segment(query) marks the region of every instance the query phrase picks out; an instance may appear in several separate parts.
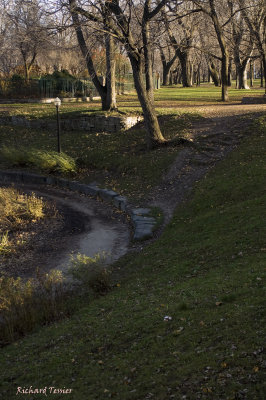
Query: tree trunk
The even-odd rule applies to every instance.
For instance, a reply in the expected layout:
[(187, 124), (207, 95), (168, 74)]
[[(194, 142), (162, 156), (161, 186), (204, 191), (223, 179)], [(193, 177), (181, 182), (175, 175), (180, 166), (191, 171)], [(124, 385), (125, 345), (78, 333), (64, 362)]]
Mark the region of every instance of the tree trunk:
[(169, 86), (170, 82), (170, 68), (163, 68), (163, 81), (162, 85), (165, 86)]
[(154, 98), (153, 76), (152, 61), (152, 54), (150, 40), (150, 26), (148, 17), (150, 5), (148, 1), (145, 5), (144, 10), (143, 16), (142, 31), (143, 44), (144, 52), (144, 63), (145, 71), (146, 89), (149, 99), (153, 104)]
[(254, 63), (250, 62), (250, 87), (253, 87), (253, 64)]
[(175, 61), (177, 57), (177, 54), (175, 54), (173, 58), (169, 61), (167, 62), (164, 54), (162, 49), (160, 47), (160, 53), (162, 62), (163, 70), (163, 86), (168, 86), (170, 83), (171, 76), (170, 75), (170, 70)]
[(209, 73), (213, 81), (215, 86), (217, 87), (220, 86), (220, 81), (219, 74), (213, 62), (210, 62), (208, 66), (209, 68)]
[(249, 89), (249, 87), (247, 81), (247, 66), (249, 62), (249, 55), (252, 55), (250, 51), (249, 54), (246, 58), (242, 59), (241, 61), (240, 56), (239, 48), (235, 48), (234, 53), (234, 60), (235, 62), (238, 79), (238, 89)]
[(264, 88), (262, 87), (264, 87), (263, 80), (263, 63), (261, 58), (260, 67), (260, 87)]
[(264, 76), (265, 92), (266, 95), (266, 60), (265, 53), (263, 56), (262, 63), (263, 71), (262, 72), (261, 70), (262, 80), (262, 88), (263, 86), (263, 72), (264, 70)]
[(169, 85), (172, 86), (173, 84), (173, 74), (171, 70), (170, 69), (169, 76)]
[(232, 80), (231, 82), (232, 74), (232, 59), (230, 58), (228, 70), (228, 86), (231, 87), (232, 85)]
[(115, 110), (117, 109), (116, 100), (116, 89), (115, 85), (116, 81), (115, 76), (115, 72), (114, 41), (113, 36), (109, 35), (111, 34), (105, 33), (106, 57), (106, 104), (104, 105), (105, 109), (111, 110)]
[(240, 65), (239, 64), (237, 70), (238, 78), (238, 89), (249, 89), (249, 87), (247, 81), (247, 66), (246, 64), (242, 65), (244, 64)]
[(25, 73), (25, 81), (28, 86), (29, 83), (29, 76), (30, 72), (27, 64), (25, 61), (24, 65)]
[(220, 24), (216, 11), (215, 4), (214, 0), (209, 0), (210, 9), (210, 13), (209, 14), (213, 22), (214, 27), (216, 32), (217, 40), (218, 40), (222, 55), (221, 60), (222, 65), (221, 70), (221, 74), (222, 94), (222, 101), (229, 101), (228, 90), (228, 77), (229, 61), (229, 57), (226, 40), (224, 35), (222, 26)]
[(130, 53), (128, 53), (132, 68), (135, 87), (137, 92), (138, 98), (140, 102), (144, 116), (144, 122), (146, 127), (147, 135), (147, 145), (149, 149), (164, 143), (166, 141), (163, 136), (160, 129), (157, 117), (154, 110), (153, 105), (150, 99), (146, 90), (145, 84), (143, 80), (141, 64), (140, 58), (137, 58), (137, 56)]
[(192, 86), (191, 81), (191, 66), (188, 59), (188, 53), (179, 51), (178, 53), (178, 57), (180, 61), (181, 69), (182, 81), (183, 87), (190, 87)]
[(201, 80), (200, 70), (200, 66), (199, 64), (197, 71), (197, 77), (196, 82), (197, 80), (196, 84), (197, 82), (197, 86), (200, 86)]
[(222, 101), (226, 102), (229, 101), (228, 88), (228, 71), (229, 61), (227, 53), (224, 53), (222, 56), (222, 63), (221, 74), (222, 92)]

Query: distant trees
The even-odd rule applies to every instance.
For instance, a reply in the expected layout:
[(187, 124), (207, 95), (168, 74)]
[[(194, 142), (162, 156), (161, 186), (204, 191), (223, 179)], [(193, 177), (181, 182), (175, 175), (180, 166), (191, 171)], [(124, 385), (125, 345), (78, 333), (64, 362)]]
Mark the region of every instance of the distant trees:
[[(101, 98), (103, 110), (116, 109), (115, 75), (117, 70), (121, 77), (121, 54), (126, 55), (129, 62), (138, 96), (143, 112), (147, 133), (147, 144), (151, 147), (166, 143), (159, 126), (154, 107), (153, 75), (155, 71), (155, 59), (160, 58), (164, 86), (173, 83), (173, 77), (185, 87), (191, 87), (195, 82), (200, 85), (201, 75), (206, 79), (207, 70), (216, 86), (222, 85), (222, 100), (227, 102), (233, 64), (235, 64), (239, 88), (248, 89), (246, 77), (247, 66), (251, 61), (260, 56), (266, 78), (265, 41), (265, 0), (124, 0), (32, 0), (0, 0), (1, 7), (0, 12), (0, 70), (7, 75), (16, 65), (23, 64), (25, 80), (28, 81), (34, 65), (38, 64), (45, 73), (53, 69), (68, 68), (73, 73), (81, 74), (85, 67)], [(101, 70), (96, 54), (102, 54)], [(106, 78), (104, 83), (102, 73)]]
[(227, 1), (230, 12), (231, 17), (232, 37), (232, 49), (234, 60), (236, 67), (236, 71), (238, 79), (238, 89), (248, 89), (249, 87), (247, 83), (247, 67), (250, 61), (250, 58), (254, 49), (254, 41), (252, 40), (252, 36), (247, 26), (243, 17), (243, 10), (241, 10), (237, 13), (235, 13), (236, 5), (239, 10), (239, 6), (234, 4), (231, 0)]
[(191, 61), (191, 54), (197, 29), (198, 18), (193, 14), (197, 11), (190, 7), (184, 7), (181, 1), (180, 7), (176, 6), (174, 8), (169, 4), (168, 10), (163, 10), (162, 13), (165, 29), (167, 33), (169, 42), (174, 50), (176, 58), (178, 57), (181, 68), (181, 74), (183, 87), (191, 87), (193, 84), (193, 64)]
[(242, 11), (242, 15), (245, 21), (259, 53), (261, 58), (264, 73), (265, 93), (266, 91), (266, 4), (265, 0), (238, 0), (239, 5)]
[(48, 34), (46, 21), (43, 20), (43, 13), (38, 0), (14, 0), (13, 7), (11, 10), (7, 12), (6, 17), (9, 21), (11, 28), (9, 32), (12, 37), (12, 43), (20, 54), (23, 62), (25, 78), (25, 82), (29, 82), (30, 72), (36, 60), (37, 55), (41, 52), (44, 52), (47, 48), (48, 38)]

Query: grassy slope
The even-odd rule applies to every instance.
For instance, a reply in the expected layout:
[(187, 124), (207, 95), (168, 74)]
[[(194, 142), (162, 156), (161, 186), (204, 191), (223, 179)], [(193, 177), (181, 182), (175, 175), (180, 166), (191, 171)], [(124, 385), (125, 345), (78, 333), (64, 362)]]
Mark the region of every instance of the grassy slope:
[[(67, 131), (61, 133), (61, 142), (62, 150), (78, 161), (80, 168), (77, 175), (73, 175), (72, 179), (88, 182), (96, 181), (106, 187), (116, 190), (120, 193), (133, 196), (137, 198), (144, 195), (148, 189), (158, 183), (162, 174), (169, 166), (180, 150), (179, 146), (171, 148), (158, 148), (153, 151), (147, 151), (145, 141), (145, 130), (142, 125), (131, 129), (124, 134), (119, 132), (111, 134), (101, 133), (90, 133), (82, 131)], [(26, 152), (22, 149), (33, 150), (52, 151), (56, 149), (57, 141), (55, 133), (50, 130), (36, 130), (18, 127), (0, 126), (0, 146), (10, 147)], [(192, 121), (198, 117), (196, 113), (178, 115), (170, 115), (160, 118), (163, 133), (168, 138), (176, 136), (185, 136)], [(0, 168), (12, 167), (12, 163), (7, 164), (1, 157), (0, 151)], [(15, 161), (15, 151), (12, 151), (14, 161)], [(14, 167), (18, 167), (14, 162)]]
[[(185, 395), (187, 399), (264, 399), (262, 350), (264, 342), (263, 329), (264, 276), (265, 248), (263, 241), (264, 222), (262, 218), (265, 201), (263, 197), (265, 140), (262, 128), (250, 129), (250, 138), (198, 184), (192, 200), (177, 210), (171, 223), (157, 242), (146, 248), (138, 255), (128, 255), (117, 263), (126, 278), (116, 281), (117, 287), (106, 297), (96, 300), (64, 322), (44, 328), (39, 332), (3, 349), (0, 358), (2, 381), (0, 388), (3, 399), (29, 399), (28, 395), (15, 396), (17, 386), (32, 386), (36, 388), (51, 386), (74, 388), (73, 394), (67, 397), (76, 400), (90, 400), (112, 398), (127, 400), (139, 400), (152, 398), (157, 400), (180, 399)], [(164, 322), (165, 315), (172, 316), (172, 321)], [(64, 399), (67, 395), (57, 395), (57, 399)], [(31, 398), (43, 398), (39, 395)]]

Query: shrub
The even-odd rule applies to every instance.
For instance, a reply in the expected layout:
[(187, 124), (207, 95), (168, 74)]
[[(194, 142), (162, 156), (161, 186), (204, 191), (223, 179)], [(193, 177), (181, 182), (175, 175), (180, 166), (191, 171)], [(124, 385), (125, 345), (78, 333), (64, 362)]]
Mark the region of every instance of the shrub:
[(62, 290), (64, 281), (61, 271), (54, 270), (47, 274), (43, 274), (37, 273), (37, 278), (30, 279), (25, 282), (20, 278), (7, 277), (3, 276), (0, 279), (0, 343), (5, 344), (9, 343), (33, 329), (38, 324), (42, 324), (53, 321), (61, 315), (64, 308), (64, 300), (66, 291)]
[(89, 257), (80, 253), (75, 256), (71, 256), (71, 267), (69, 271), (73, 278), (78, 280), (82, 282), (86, 288), (90, 288), (94, 294), (99, 295), (103, 295), (110, 291), (111, 287), (109, 276), (109, 272), (107, 270), (104, 266), (105, 262), (105, 258), (104, 254), (98, 254), (94, 257)]

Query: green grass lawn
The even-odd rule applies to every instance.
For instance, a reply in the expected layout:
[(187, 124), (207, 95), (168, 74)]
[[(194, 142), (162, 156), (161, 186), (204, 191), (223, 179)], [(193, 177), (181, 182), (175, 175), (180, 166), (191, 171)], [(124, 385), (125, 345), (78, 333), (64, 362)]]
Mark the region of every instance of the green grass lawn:
[[(265, 360), (262, 353), (265, 340), (263, 317), (265, 301), (265, 224), (262, 217), (265, 210), (265, 174), (263, 170), (265, 151), (265, 133), (266, 121), (265, 117), (249, 130), (249, 137), (202, 181), (198, 183), (189, 202), (176, 210), (174, 217), (160, 239), (137, 254), (129, 254), (117, 262), (113, 278), (116, 288), (104, 297), (96, 299), (64, 321), (45, 327), (24, 339), (2, 349), (0, 357), (1, 378), (0, 393), (3, 399), (54, 398), (53, 394), (31, 396), (27, 395), (16, 395), (17, 386), (39, 388), (50, 387), (74, 389), (69, 398), (75, 400), (100, 400), (110, 398), (128, 400), (209, 399), (213, 400), (232, 399), (264, 400), (265, 396)], [(65, 399), (67, 395), (56, 394), (56, 398)], [(166, 315), (172, 318), (165, 321)]]
[[(155, 105), (156, 109), (159, 114), (166, 113), (180, 112), (180, 109), (188, 107), (187, 112), (192, 105), (197, 106), (203, 105), (218, 104), (221, 102), (221, 88), (210, 84), (205, 83), (198, 87), (184, 88), (180, 86), (163, 87), (159, 90), (155, 91)], [(0, 105), (0, 116), (11, 115), (16, 115), (23, 116), (29, 119), (36, 119), (41, 118), (52, 119), (56, 118), (55, 106), (52, 104), (30, 104), (16, 104)], [(99, 100), (94, 101), (86, 103), (62, 103), (60, 110), (61, 118), (76, 118), (80, 116), (94, 115), (94, 113), (108, 115), (108, 113), (101, 111), (101, 104)], [(125, 95), (117, 96), (118, 109), (122, 112), (127, 113), (141, 113), (141, 108), (138, 101), (136, 93), (132, 93)], [(244, 96), (258, 96), (263, 95), (264, 89), (259, 86), (260, 82), (257, 79), (254, 83), (254, 87), (249, 90), (236, 90), (234, 81), (229, 91), (230, 103), (240, 102)], [(175, 106), (178, 110), (172, 110)], [(118, 113), (112, 113), (114, 116)]]

